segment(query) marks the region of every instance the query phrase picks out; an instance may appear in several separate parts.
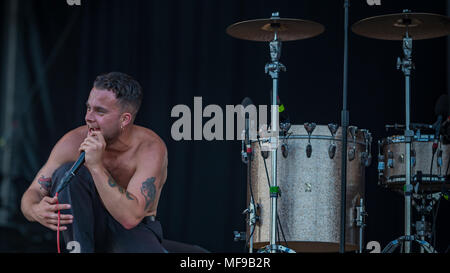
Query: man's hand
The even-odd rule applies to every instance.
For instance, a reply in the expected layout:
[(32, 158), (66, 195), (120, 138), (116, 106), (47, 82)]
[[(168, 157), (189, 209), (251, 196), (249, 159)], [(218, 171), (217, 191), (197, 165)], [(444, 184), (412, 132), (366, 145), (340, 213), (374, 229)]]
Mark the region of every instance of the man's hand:
[[(57, 204), (57, 197), (52, 198), (47, 196), (43, 198), (40, 202), (32, 207), (33, 214), (35, 220), (44, 226), (51, 229), (55, 231), (57, 230), (57, 224), (58, 218), (57, 211), (71, 208), (69, 204)], [(73, 220), (73, 216), (69, 214), (60, 214), (60, 225), (72, 224)], [(60, 226), (60, 230), (65, 230), (68, 228), (65, 226)]]
[(79, 151), (85, 151), (85, 164), (87, 168), (91, 168), (96, 167), (102, 164), (102, 156), (104, 151), (106, 147), (106, 142), (101, 132), (99, 131), (95, 131), (89, 134), (80, 146)]

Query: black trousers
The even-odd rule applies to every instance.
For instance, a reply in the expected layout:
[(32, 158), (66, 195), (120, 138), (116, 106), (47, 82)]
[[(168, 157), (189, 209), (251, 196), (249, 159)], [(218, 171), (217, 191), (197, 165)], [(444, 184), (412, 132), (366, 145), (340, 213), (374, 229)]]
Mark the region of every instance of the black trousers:
[[(73, 223), (67, 225), (67, 230), (61, 231), (66, 247), (61, 247), (62, 251), (68, 248), (67, 252), (73, 250), (73, 246), (78, 247), (81, 253), (104, 252), (133, 253), (167, 253), (166, 249), (161, 245), (163, 239), (161, 223), (152, 217), (146, 217), (134, 228), (127, 230), (111, 216), (102, 203), (94, 183), (92, 176), (86, 167), (82, 166), (75, 177), (71, 181), (68, 186), (61, 191), (58, 195), (58, 200), (60, 204), (71, 204), (71, 209), (61, 211), (61, 214), (69, 214), (73, 215)], [(72, 167), (73, 161), (62, 165), (56, 170), (52, 176), (52, 188), (51, 193), (54, 197), (57, 186), (66, 172)]]

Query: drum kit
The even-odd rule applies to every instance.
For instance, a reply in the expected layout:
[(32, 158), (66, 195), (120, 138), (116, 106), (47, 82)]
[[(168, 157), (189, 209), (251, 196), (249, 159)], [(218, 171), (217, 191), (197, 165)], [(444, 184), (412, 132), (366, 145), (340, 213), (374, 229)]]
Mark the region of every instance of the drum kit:
[[(305, 123), (304, 125), (280, 126), (281, 130), (275, 137), (261, 138), (247, 141), (247, 195), (248, 207), (244, 212), (247, 216), (247, 228), (245, 235), (235, 232), (235, 240), (244, 239), (251, 253), (255, 249), (259, 252), (335, 252), (339, 250), (363, 252), (363, 233), (366, 225), (365, 194), (365, 169), (372, 163), (372, 135), (368, 130), (346, 125)], [(374, 39), (402, 41), (403, 56), (397, 60), (397, 68), (403, 72), (405, 80), (405, 125), (399, 126), (386, 125), (386, 129), (394, 127), (404, 133), (378, 140), (378, 185), (403, 194), (405, 202), (404, 236), (394, 240), (382, 250), (386, 253), (392, 252), (400, 245), (400, 252), (411, 253), (413, 242), (418, 243), (420, 252), (436, 252), (432, 244), (426, 241), (431, 238), (430, 225), (426, 220), (433, 207), (450, 187), (448, 172), (450, 161), (450, 144), (444, 144), (439, 134), (423, 134), (429, 129), (434, 131), (435, 125), (421, 126), (410, 122), (410, 84), (411, 70), (415, 68), (412, 59), (412, 44), (414, 40), (428, 39), (450, 35), (450, 18), (438, 14), (418, 13), (405, 10), (401, 13), (370, 17), (354, 23), (351, 30), (358, 35)], [(232, 38), (269, 43), (271, 62), (265, 65), (265, 71), (272, 77), (271, 105), (271, 128), (279, 128), (278, 88), (279, 74), (287, 68), (280, 62), (282, 42), (301, 40), (317, 36), (325, 30), (321, 24), (306, 20), (282, 18), (275, 12), (271, 18), (243, 21), (231, 25), (225, 30)], [(420, 215), (420, 220), (412, 224), (412, 205)], [(262, 148), (261, 142), (276, 143), (270, 151)], [(415, 226), (415, 235), (411, 231), (411, 226)]]

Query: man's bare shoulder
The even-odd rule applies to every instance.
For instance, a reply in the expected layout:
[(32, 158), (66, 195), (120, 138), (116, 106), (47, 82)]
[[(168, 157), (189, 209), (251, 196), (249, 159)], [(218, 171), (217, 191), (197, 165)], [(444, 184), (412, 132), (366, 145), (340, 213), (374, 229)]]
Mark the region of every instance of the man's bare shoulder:
[(86, 125), (75, 128), (68, 132), (62, 137), (60, 141), (62, 141), (67, 144), (77, 146), (77, 149), (83, 141), (87, 136), (88, 130), (87, 125)]
[(60, 164), (67, 162), (76, 160), (78, 158), (79, 152), (78, 150), (80, 145), (87, 136), (87, 126), (81, 126), (66, 133), (55, 145), (50, 155), (49, 160), (56, 162)]
[(138, 157), (142, 157), (146, 158), (150, 157), (154, 158), (155, 157), (166, 160), (167, 156), (167, 149), (166, 145), (162, 139), (153, 131), (147, 128), (140, 126), (135, 125), (136, 134), (138, 141)]

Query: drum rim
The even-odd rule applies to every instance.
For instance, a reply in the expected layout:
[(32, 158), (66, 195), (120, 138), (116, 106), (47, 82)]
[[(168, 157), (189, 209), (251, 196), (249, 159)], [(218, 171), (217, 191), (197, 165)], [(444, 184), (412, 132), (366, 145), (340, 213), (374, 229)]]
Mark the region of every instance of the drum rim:
[[(307, 135), (290, 135), (286, 136), (280, 136), (279, 139), (281, 140), (298, 139), (302, 139), (309, 140), (307, 139), (316, 140), (326, 140), (333, 141), (342, 142), (342, 138), (335, 137), (324, 135), (311, 135), (310, 137)], [(355, 143), (361, 145), (365, 145), (368, 143), (365, 141), (357, 140), (355, 141), (351, 138), (347, 138), (347, 143), (351, 144)], [(259, 140), (251, 140), (251, 143), (260, 141), (265, 142), (263, 141), (267, 141), (271, 140), (268, 138), (259, 138)]]
[[(385, 138), (382, 139), (382, 143), (387, 145), (390, 144), (405, 143), (405, 136), (403, 135), (392, 135), (394, 136), (389, 136)], [(434, 135), (430, 134), (421, 134), (420, 136), (414, 135), (413, 140), (413, 142), (427, 142), (434, 141)]]
[[(422, 182), (429, 183), (442, 183), (447, 184), (446, 180), (446, 176), (432, 174), (430, 180), (430, 175), (428, 174), (423, 174), (422, 177)], [(404, 183), (406, 178), (404, 174), (399, 174), (401, 175), (392, 175), (388, 177), (385, 177), (385, 181), (384, 184), (389, 183)], [(417, 175), (413, 175), (412, 178), (412, 182), (417, 182)]]

